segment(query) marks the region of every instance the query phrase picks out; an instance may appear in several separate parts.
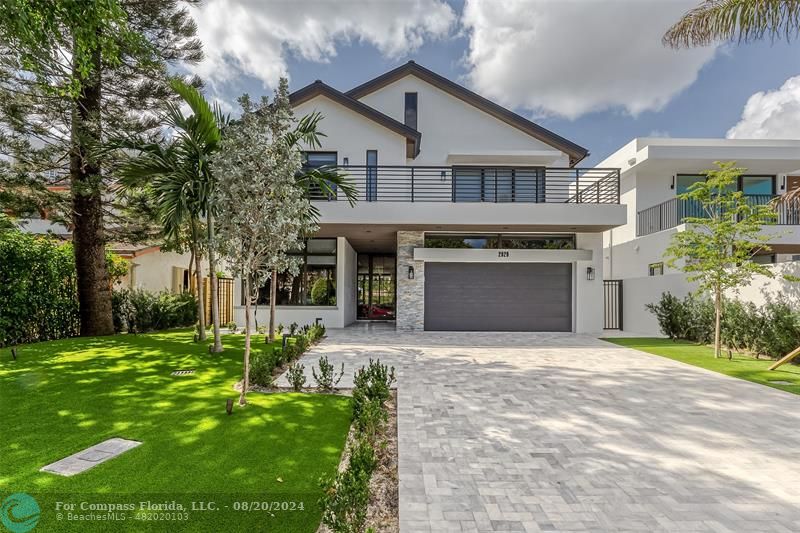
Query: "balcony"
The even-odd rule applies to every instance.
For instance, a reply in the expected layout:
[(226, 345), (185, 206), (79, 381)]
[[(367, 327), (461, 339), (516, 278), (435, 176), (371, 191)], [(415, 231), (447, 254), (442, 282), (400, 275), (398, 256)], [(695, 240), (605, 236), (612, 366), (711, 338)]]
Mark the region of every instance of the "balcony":
[[(620, 190), (620, 169), (578, 168), (427, 166), (341, 166), (340, 171), (346, 175), (357, 190), (359, 202), (432, 202), (477, 203), (619, 204)], [(344, 195), (323, 196), (312, 192), (312, 201), (345, 201)]]
[[(703, 218), (705, 213), (700, 203), (694, 200), (684, 200), (677, 197), (638, 212), (637, 217), (636, 236), (643, 236), (676, 227), (681, 224), (688, 218)], [(747, 195), (746, 199), (750, 205), (773, 205), (777, 217), (765, 223), (772, 225), (800, 225), (800, 200), (784, 203), (772, 203), (776, 196), (772, 195)]]

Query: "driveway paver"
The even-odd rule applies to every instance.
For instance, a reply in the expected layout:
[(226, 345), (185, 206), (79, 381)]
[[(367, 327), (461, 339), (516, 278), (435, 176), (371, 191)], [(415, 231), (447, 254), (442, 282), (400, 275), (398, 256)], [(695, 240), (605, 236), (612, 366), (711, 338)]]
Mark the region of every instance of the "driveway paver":
[(401, 531), (694, 531), (781, 532), (800, 531), (800, 397), (580, 335), (497, 333), (399, 333), (384, 325), (329, 331), (329, 338), (306, 357), (306, 368), (323, 352), (335, 363), (346, 362), (346, 376), (372, 356), (398, 368), (398, 422)]

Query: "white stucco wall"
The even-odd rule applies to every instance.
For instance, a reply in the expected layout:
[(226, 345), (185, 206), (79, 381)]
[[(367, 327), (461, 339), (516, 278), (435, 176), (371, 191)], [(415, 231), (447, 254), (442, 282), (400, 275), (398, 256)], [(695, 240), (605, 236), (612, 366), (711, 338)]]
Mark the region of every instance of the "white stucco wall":
[(338, 155), (338, 163), (343, 164), (344, 158), (348, 158), (350, 165), (366, 165), (366, 150), (378, 150), (378, 165), (406, 165), (406, 138), (392, 131), (370, 119), (320, 95), (295, 107), (294, 113), (297, 118), (317, 111), (324, 115), (317, 128), (327, 136), (320, 138), (322, 146), (314, 151), (335, 151)]
[[(576, 248), (592, 251), (592, 261), (577, 261), (573, 263), (574, 289), (575, 295), (574, 330), (578, 333), (600, 333), (603, 328), (603, 317), (604, 301), (603, 282), (602, 235), (598, 233), (577, 233), (576, 238)], [(595, 271), (595, 280), (587, 280), (587, 269), (590, 265)]]
[[(447, 165), (447, 155), (451, 153), (458, 154), (472, 153), (483, 154), (500, 151), (552, 151), (553, 147), (507, 124), (412, 75), (409, 75), (361, 98), (364, 103), (399, 121), (404, 122), (404, 92), (418, 92), (418, 129), (422, 134), (421, 152), (411, 165)], [(560, 160), (554, 162), (549, 166), (568, 166), (568, 159), (565, 154)], [(485, 162), (475, 160), (472, 164), (497, 164), (488, 158)]]
[[(604, 271), (607, 279), (622, 279), (639, 277), (648, 275), (648, 264), (664, 262), (664, 274), (679, 272), (666, 265), (664, 254), (674, 234), (683, 229), (686, 225), (682, 225), (675, 228), (669, 229), (615, 245), (611, 248), (605, 248), (603, 252), (604, 258)], [(616, 240), (616, 228), (614, 234)]]
[[(184, 269), (188, 268), (188, 263), (191, 255), (171, 252), (154, 251), (134, 257), (129, 260), (133, 267), (132, 280), (130, 270), (128, 276), (122, 281), (124, 286), (144, 289), (151, 292), (172, 291), (173, 267), (178, 267)], [(207, 264), (203, 271), (207, 276)]]

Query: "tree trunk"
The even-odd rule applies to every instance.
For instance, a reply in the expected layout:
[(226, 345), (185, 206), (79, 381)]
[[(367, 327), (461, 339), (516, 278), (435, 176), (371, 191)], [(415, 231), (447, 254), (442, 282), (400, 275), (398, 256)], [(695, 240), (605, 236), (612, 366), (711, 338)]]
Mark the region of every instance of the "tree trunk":
[(716, 288), (715, 293), (715, 327), (714, 350), (715, 358), (721, 358), (721, 323), (722, 301), (721, 290)]
[(274, 342), (275, 338), (275, 318), (276, 310), (277, 288), (277, 271), (273, 269), (271, 273), (270, 294), (270, 312), (269, 323), (268, 338), (270, 343)]
[(216, 272), (216, 262), (213, 245), (214, 229), (213, 217), (210, 212), (207, 217), (208, 237), (208, 253), (211, 305), (211, 312), (213, 328), (214, 342), (212, 349), (212, 353), (218, 353), (223, 351), (223, 346), (221, 342), (220, 327), (219, 299), (218, 292), (218, 284)]
[(101, 101), (101, 56), (99, 50), (94, 54), (92, 79), (82, 80), (82, 90), (72, 110), (71, 127), (70, 179), (71, 183), (73, 234), (80, 322), (80, 335), (85, 336), (110, 335), (114, 334), (110, 284), (105, 259), (105, 239), (103, 222), (102, 179), (101, 170), (96, 153), (92, 153), (101, 139), (100, 123)]
[(195, 249), (194, 255), (195, 261), (195, 270), (197, 294), (198, 320), (199, 327), (198, 336), (198, 340), (203, 341), (207, 339), (206, 331), (205, 308), (202, 271), (202, 260), (198, 245), (199, 241), (196, 223), (193, 219), (191, 223), (192, 238)]
[(251, 299), (250, 288), (251, 282), (246, 276), (244, 281), (245, 289), (245, 344), (243, 362), (243, 378), (241, 391), (239, 401), (239, 405), (243, 406), (246, 405), (246, 395), (249, 384), (250, 362), (251, 336), (251, 330), (250, 326), (251, 320)]
[(188, 285), (187, 290), (190, 290), (191, 284), (191, 280), (193, 273), (192, 273), (194, 261), (194, 247), (190, 245), (190, 255), (188, 267), (187, 272), (188, 270), (187, 279)]

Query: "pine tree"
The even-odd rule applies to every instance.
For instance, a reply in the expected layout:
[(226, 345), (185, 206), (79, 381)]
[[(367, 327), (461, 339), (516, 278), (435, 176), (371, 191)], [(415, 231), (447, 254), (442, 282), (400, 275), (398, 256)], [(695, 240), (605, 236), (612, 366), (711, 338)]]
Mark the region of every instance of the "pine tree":
[[(60, 0), (56, 2), (30, 2), (23, 0), (0, 1), (0, 154), (11, 159), (0, 164), (0, 189), (17, 192), (4, 200), (24, 200), (50, 212), (51, 218), (64, 221), (72, 230), (76, 262), (82, 336), (113, 334), (110, 286), (104, 258), (106, 243), (131, 229), (124, 215), (113, 187), (115, 171), (120, 159), (108, 140), (155, 133), (165, 103), (176, 96), (170, 89), (170, 66), (202, 59), (201, 44), (195, 37), (196, 27), (186, 6), (194, 1), (162, 0)], [(68, 184), (69, 198), (52, 193), (52, 185)], [(144, 227), (135, 223), (132, 229), (141, 234)]]

